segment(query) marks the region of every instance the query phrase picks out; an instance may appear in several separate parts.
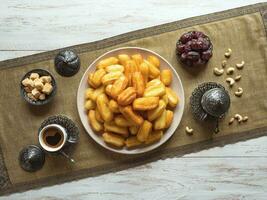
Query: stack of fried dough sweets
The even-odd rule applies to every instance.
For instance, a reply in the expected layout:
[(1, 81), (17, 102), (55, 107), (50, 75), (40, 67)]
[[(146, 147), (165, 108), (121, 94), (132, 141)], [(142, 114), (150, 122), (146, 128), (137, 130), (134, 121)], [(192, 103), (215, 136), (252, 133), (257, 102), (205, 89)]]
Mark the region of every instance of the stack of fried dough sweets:
[(93, 130), (102, 137), (105, 142), (110, 145), (117, 148), (121, 148), (125, 146), (128, 148), (140, 147), (154, 143), (161, 139), (166, 129), (171, 125), (174, 115), (172, 110), (177, 106), (179, 99), (177, 95), (170, 87), (172, 80), (172, 73), (170, 69), (166, 69), (160, 70), (160, 61), (155, 55), (150, 55), (145, 58), (140, 54), (129, 55), (125, 54), (121, 54), (116, 57), (109, 57), (102, 60), (98, 63), (95, 71), (89, 74), (88, 79), (89, 88), (86, 89), (85, 96), (86, 100), (85, 107), (88, 113), (88, 120)]

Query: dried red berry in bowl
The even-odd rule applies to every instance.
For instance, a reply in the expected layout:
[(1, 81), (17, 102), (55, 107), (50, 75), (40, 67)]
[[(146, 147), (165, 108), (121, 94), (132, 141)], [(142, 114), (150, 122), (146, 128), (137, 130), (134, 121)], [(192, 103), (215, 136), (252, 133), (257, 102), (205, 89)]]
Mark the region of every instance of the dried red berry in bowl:
[(213, 46), (208, 36), (201, 32), (197, 31), (189, 31), (191, 32), (184, 33), (177, 42), (176, 47), (176, 53), (181, 62), (189, 66), (202, 65), (208, 62), (208, 61), (212, 56), (212, 55)]

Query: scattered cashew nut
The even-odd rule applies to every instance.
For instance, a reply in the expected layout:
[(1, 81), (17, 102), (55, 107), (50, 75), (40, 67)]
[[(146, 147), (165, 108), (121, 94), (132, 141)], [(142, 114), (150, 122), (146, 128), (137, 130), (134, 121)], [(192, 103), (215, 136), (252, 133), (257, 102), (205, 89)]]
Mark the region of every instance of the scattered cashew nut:
[(235, 118), (233, 117), (229, 120), (228, 124), (230, 125), (234, 122)]
[(221, 65), (223, 69), (224, 67), (225, 69), (227, 62), (226, 60), (223, 60)]
[(234, 118), (237, 119), (238, 122), (241, 123), (243, 119), (243, 117), (239, 114), (235, 114)]
[(230, 74), (234, 74), (232, 73), (236, 70), (232, 67), (229, 67), (227, 70), (227, 74), (229, 75)]
[(228, 82), (231, 88), (234, 84), (235, 82), (235, 80), (234, 79), (229, 77), (229, 78), (226, 79), (226, 82)]
[(239, 75), (235, 77), (235, 81), (239, 81), (240, 80), (242, 76), (240, 75)]
[(241, 63), (237, 63), (236, 66), (237, 69), (242, 69), (244, 67), (245, 63), (244, 61), (241, 61)]
[(185, 131), (187, 132), (185, 133), (192, 135), (194, 130), (193, 129), (188, 127), (187, 125)]
[(232, 51), (229, 47), (228, 50), (224, 53), (226, 54), (224, 54), (226, 58), (229, 58), (231, 56), (232, 52)]
[(213, 71), (215, 75), (219, 76), (223, 74), (224, 73), (224, 69), (218, 69), (216, 66)]
[(244, 116), (242, 121), (244, 122), (248, 121), (248, 116)]
[(240, 97), (241, 97), (243, 93), (243, 90), (240, 86), (236, 92), (235, 91), (235, 96)]

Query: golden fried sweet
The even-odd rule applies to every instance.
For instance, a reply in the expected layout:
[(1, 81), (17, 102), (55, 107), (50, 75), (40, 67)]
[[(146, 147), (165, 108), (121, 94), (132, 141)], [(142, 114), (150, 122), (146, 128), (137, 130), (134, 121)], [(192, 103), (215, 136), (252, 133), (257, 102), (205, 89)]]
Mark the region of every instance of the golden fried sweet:
[(147, 57), (147, 61), (151, 63), (156, 67), (159, 68), (160, 67), (160, 63), (159, 59), (155, 56), (152, 55)]
[(135, 110), (139, 110), (143, 111), (147, 110), (151, 110), (157, 107), (159, 103), (159, 97), (143, 97), (139, 98), (136, 98), (133, 103), (133, 109)]
[(130, 125), (129, 130), (132, 135), (136, 135), (139, 129), (139, 126), (131, 126)]
[(143, 61), (143, 58), (141, 54), (135, 54), (130, 57), (135, 61), (135, 62), (137, 66), (138, 68)]
[(93, 93), (92, 96), (89, 97), (91, 100), (96, 101), (96, 99), (100, 94), (104, 94), (105, 89), (103, 85), (98, 88), (94, 90), (93, 89)]
[(141, 73), (142, 72), (134, 72), (132, 78), (132, 85), (135, 89), (138, 97), (144, 96), (143, 95), (145, 89), (145, 85), (143, 77)]
[(93, 73), (90, 73), (88, 76), (87, 83), (88, 81), (89, 86), (91, 86), (93, 88), (97, 88), (96, 84), (95, 86), (92, 80), (93, 78)]
[(164, 84), (159, 80), (157, 79), (153, 79), (153, 80), (147, 83), (147, 86), (144, 92), (144, 97), (159, 97), (165, 95), (166, 91)]
[(167, 110), (166, 113), (166, 121), (165, 128), (169, 128), (173, 120), (173, 115), (174, 117), (173, 111), (169, 110)]
[(121, 92), (118, 96), (117, 101), (119, 105), (124, 106), (128, 105), (132, 103), (136, 97), (136, 91), (133, 87), (129, 87), (127, 88)]
[(93, 74), (93, 75), (91, 79), (92, 84), (96, 87), (99, 87), (102, 83), (102, 79), (103, 77), (106, 73), (107, 72), (103, 69), (100, 69), (96, 70)]
[(93, 95), (94, 91), (95, 90), (91, 88), (87, 88), (85, 92), (85, 99), (88, 100), (86, 99), (91, 99)]
[(154, 129), (156, 130), (160, 130), (165, 128), (166, 126), (166, 110), (164, 110), (160, 116), (154, 121)]
[(97, 65), (97, 69), (104, 68), (108, 66), (118, 64), (119, 60), (115, 57), (111, 57), (104, 59), (100, 61)]
[(132, 60), (127, 60), (125, 63), (125, 73), (124, 73), (128, 80), (128, 86), (132, 86), (132, 78), (133, 74), (137, 69), (136, 63)]
[(122, 127), (129, 127), (135, 125), (133, 123), (129, 121), (122, 115), (117, 115), (114, 119), (115, 124)]
[(155, 120), (157, 118), (162, 114), (166, 107), (166, 103), (162, 100), (159, 100), (158, 106), (152, 110), (150, 110), (147, 112), (148, 120), (151, 121)]
[(160, 98), (166, 103), (164, 104), (168, 105), (168, 98), (167, 94), (164, 95)]
[(88, 120), (93, 130), (97, 131), (98, 132), (102, 131), (103, 129), (103, 125), (99, 122), (96, 120), (95, 111), (96, 110), (90, 110), (88, 113)]
[(152, 129), (152, 123), (146, 120), (145, 119), (142, 125), (141, 125), (137, 134), (137, 139), (141, 142), (145, 142), (147, 139)]
[(146, 60), (143, 61), (148, 65), (149, 69), (149, 78), (153, 79), (158, 77), (160, 75), (160, 71), (157, 67), (153, 66), (155, 65)]
[(99, 111), (98, 110), (96, 106), (95, 111), (95, 116), (97, 121), (101, 123), (104, 123), (104, 121), (101, 116)]
[(112, 86), (111, 91), (111, 96), (115, 99), (117, 99), (118, 95), (126, 88), (128, 84), (128, 80), (126, 76), (122, 76), (116, 80)]
[(135, 125), (140, 125), (142, 124), (144, 120), (143, 120), (142, 116), (139, 115), (133, 111), (131, 106), (127, 106), (123, 107), (119, 107), (120, 111), (124, 117), (130, 121)]
[(117, 125), (113, 122), (105, 122), (104, 125), (105, 131), (110, 132), (112, 132), (120, 135), (124, 137), (128, 137), (129, 133), (127, 128), (126, 127), (122, 127)]
[(115, 64), (117, 65), (111, 65), (106, 67), (105, 70), (105, 71), (109, 73), (112, 72), (119, 72), (117, 71), (122, 72), (124, 72), (124, 67), (125, 66), (121, 65)]
[(109, 144), (113, 145), (117, 147), (123, 147), (124, 145), (124, 140), (125, 142), (124, 138), (118, 135), (112, 133), (106, 132), (102, 135), (104, 141)]
[(104, 94), (100, 94), (97, 98), (96, 102), (97, 106), (97, 108), (102, 118), (105, 122), (108, 122), (112, 120), (113, 118), (113, 113), (110, 109), (108, 105), (109, 102), (107, 96)]
[(125, 143), (127, 148), (131, 148), (136, 147), (142, 144), (143, 143), (139, 141), (136, 136), (131, 136), (125, 140)]
[(118, 57), (120, 65), (121, 63), (124, 67), (126, 65), (126, 61), (131, 59), (129, 55), (125, 54), (119, 54)]
[(166, 88), (166, 92), (168, 99), (168, 105), (169, 105), (174, 108), (178, 104), (179, 100), (177, 95), (176, 94), (171, 88), (167, 87)]
[(112, 97), (111, 93), (112, 85), (113, 84), (107, 84), (109, 85), (105, 86), (105, 92), (108, 96)]
[(162, 82), (165, 86), (169, 86), (171, 84), (172, 80), (172, 75), (171, 70), (167, 69), (163, 70), (161, 72), (160, 78)]
[(139, 67), (139, 69), (143, 77), (145, 85), (148, 81), (149, 75), (149, 67), (147, 63), (143, 62), (142, 62)]
[(146, 84), (146, 88), (152, 87), (153, 86), (154, 87), (162, 84), (161, 80), (157, 78), (151, 80)]
[(109, 102), (109, 105), (108, 105), (110, 109), (113, 113), (120, 113), (119, 109), (119, 105), (118, 104), (115, 100), (111, 99)]
[(86, 101), (84, 106), (86, 110), (91, 110), (96, 108), (96, 103), (92, 100), (90, 99)]
[(157, 142), (161, 139), (163, 135), (163, 131), (161, 130), (158, 130), (151, 132), (151, 135), (150, 133), (146, 141), (145, 140), (145, 144), (151, 144)]
[(117, 72), (112, 72), (105, 74), (102, 78), (102, 84), (104, 85), (113, 84), (119, 77), (123, 75), (123, 73), (119, 71), (115, 71)]

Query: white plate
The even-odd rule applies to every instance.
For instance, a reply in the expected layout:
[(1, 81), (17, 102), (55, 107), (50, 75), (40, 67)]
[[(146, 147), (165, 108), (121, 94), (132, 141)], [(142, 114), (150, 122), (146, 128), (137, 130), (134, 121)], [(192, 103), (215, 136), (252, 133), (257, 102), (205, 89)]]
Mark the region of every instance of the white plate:
[[(111, 151), (124, 154), (138, 154), (147, 152), (152, 150), (158, 147), (164, 143), (173, 135), (179, 124), (181, 120), (183, 114), (184, 108), (184, 92), (182, 84), (179, 76), (170, 63), (158, 54), (150, 50), (142, 48), (136, 47), (124, 47), (122, 48), (114, 49), (102, 55), (95, 60), (88, 68), (84, 74), (80, 82), (77, 94), (77, 106), (79, 115), (82, 123), (87, 132), (91, 137), (94, 140), (103, 147)], [(173, 79), (171, 87), (179, 97), (179, 103), (174, 111), (174, 116), (173, 121), (171, 125), (165, 132), (161, 140), (153, 144), (143, 147), (132, 149), (127, 149), (126, 147), (119, 149), (113, 148), (105, 143), (99, 134), (94, 133), (89, 124), (87, 118), (87, 114), (84, 108), (85, 99), (84, 97), (85, 91), (88, 87), (87, 80), (88, 74), (96, 70), (96, 64), (101, 60), (108, 57), (112, 56), (116, 56), (119, 54), (126, 54), (130, 55), (139, 53), (145, 58), (150, 55), (153, 55), (159, 58), (161, 65), (160, 64), (161, 69), (170, 69), (173, 75)]]

